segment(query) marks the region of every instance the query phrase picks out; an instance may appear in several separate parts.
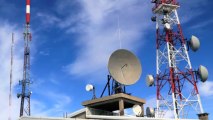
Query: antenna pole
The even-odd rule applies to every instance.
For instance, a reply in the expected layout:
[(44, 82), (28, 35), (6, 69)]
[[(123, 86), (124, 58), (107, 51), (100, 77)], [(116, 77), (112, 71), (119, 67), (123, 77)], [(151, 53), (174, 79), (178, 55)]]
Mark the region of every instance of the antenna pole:
[(92, 99), (96, 99), (95, 86), (93, 89), (93, 95)]
[(102, 98), (107, 87), (108, 89), (108, 95), (110, 96), (111, 95), (110, 90), (110, 84), (111, 76), (109, 74), (107, 77), (107, 82), (104, 88), (104, 90), (103, 90), (101, 95), (100, 98)]
[(9, 116), (8, 120), (11, 120), (11, 114), (12, 100), (12, 90), (13, 76), (13, 54), (14, 40), (14, 33), (12, 33), (12, 38), (11, 51), (11, 62), (10, 75), (10, 85), (9, 98)]
[[(119, 45), (120, 50), (122, 47), (121, 35), (120, 22), (120, 16), (118, 12), (117, 19), (117, 30), (118, 34), (117, 32), (118, 35)], [(120, 1), (118, 1), (119, 6), (120, 5)], [(120, 7), (119, 8), (120, 10)]]
[(120, 23), (120, 16), (118, 14), (118, 22), (117, 20), (118, 24), (118, 37), (120, 45), (120, 50), (122, 48), (121, 37), (120, 33), (121, 35)]
[(30, 44), (32, 36), (31, 37), (30, 28), (30, 0), (26, 0), (26, 22), (24, 34), (24, 57), (23, 74), (23, 80), (20, 81), (21, 87), (22, 85), (22, 89), (21, 93), (17, 94), (18, 99), (20, 96), (21, 100), (20, 113), (20, 117), (24, 115), (24, 111), (28, 117), (29, 116), (31, 115), (30, 106), (30, 99), (31, 95), (30, 86), (31, 82), (30, 73)]

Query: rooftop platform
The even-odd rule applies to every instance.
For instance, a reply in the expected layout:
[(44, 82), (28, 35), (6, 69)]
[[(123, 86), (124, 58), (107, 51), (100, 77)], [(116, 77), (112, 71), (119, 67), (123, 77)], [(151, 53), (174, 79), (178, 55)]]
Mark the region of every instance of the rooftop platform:
[(137, 97), (131, 96), (127, 94), (121, 93), (117, 94), (115, 94), (113, 95), (100, 98), (96, 99), (83, 102), (82, 105), (86, 107), (97, 109), (108, 111), (113, 111), (120, 110), (120, 115), (124, 115), (124, 109), (131, 108), (133, 107), (133, 105), (137, 104), (142, 106), (146, 103), (144, 99), (141, 99)]

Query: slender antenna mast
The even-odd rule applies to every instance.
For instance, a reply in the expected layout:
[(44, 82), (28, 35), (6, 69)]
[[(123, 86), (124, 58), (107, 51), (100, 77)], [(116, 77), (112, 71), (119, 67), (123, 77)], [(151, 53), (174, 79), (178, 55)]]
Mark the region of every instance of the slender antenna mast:
[(117, 24), (118, 30), (118, 37), (120, 45), (120, 50), (122, 47), (121, 35), (120, 22), (120, 17), (118, 14), (117, 21), (118, 26)]
[[(30, 44), (31, 40), (30, 25), (30, 0), (26, 0), (26, 22), (24, 34), (24, 42), (25, 40), (24, 47), (24, 58), (23, 75), (23, 80), (20, 81), (20, 85), (22, 86), (22, 90), (21, 93), (17, 94), (17, 97), (20, 98), (21, 98), (20, 115), (20, 117), (24, 115), (24, 111), (28, 117), (29, 116), (31, 115), (30, 106), (30, 97), (32, 92), (30, 90), (31, 79), (30, 76)], [(26, 101), (26, 105), (25, 103)]]
[(10, 85), (9, 98), (9, 116), (8, 120), (11, 120), (11, 114), (12, 100), (11, 102), (12, 96), (12, 86), (13, 80), (12, 82), (13, 76), (13, 54), (14, 40), (14, 33), (12, 33), (12, 38), (11, 51), (11, 63), (10, 76)]
[[(120, 16), (118, 11), (117, 20), (117, 32), (119, 43), (119, 47), (121, 50), (122, 46), (121, 35), (120, 22)], [(119, 2), (118, 0), (118, 6), (119, 4), (120, 0)], [(119, 6), (119, 8), (120, 8), (120, 7)]]

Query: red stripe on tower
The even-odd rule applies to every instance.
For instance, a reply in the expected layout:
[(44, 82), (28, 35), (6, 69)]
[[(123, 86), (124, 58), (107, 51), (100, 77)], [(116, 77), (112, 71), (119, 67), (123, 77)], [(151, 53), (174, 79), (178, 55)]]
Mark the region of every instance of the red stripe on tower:
[(30, 22), (30, 0), (26, 0), (26, 24), (29, 24)]

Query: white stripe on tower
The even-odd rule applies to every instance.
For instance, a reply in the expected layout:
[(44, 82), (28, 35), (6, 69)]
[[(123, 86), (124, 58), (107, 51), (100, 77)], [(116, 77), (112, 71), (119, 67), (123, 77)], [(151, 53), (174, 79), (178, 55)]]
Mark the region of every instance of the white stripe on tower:
[(26, 0), (26, 24), (29, 24), (30, 22), (30, 0)]
[(30, 13), (30, 5), (26, 5), (26, 13)]

